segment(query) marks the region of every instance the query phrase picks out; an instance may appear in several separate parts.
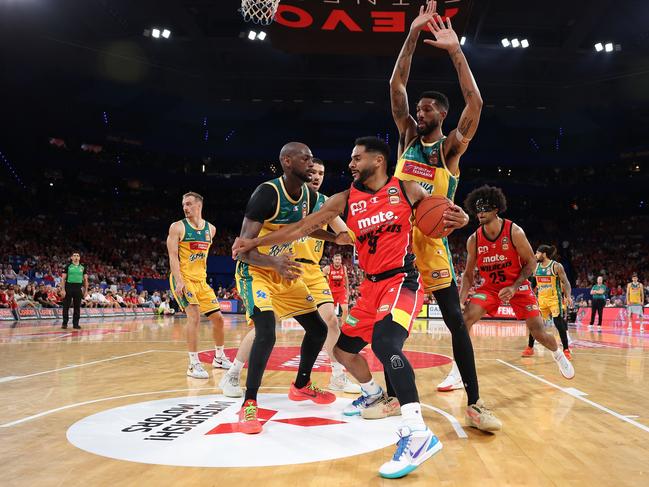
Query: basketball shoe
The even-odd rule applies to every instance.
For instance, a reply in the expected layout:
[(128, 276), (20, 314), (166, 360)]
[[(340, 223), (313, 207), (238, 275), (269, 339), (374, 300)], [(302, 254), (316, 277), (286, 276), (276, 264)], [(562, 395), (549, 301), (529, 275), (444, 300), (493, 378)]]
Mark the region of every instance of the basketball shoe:
[(449, 391), (463, 389), (464, 385), (459, 370), (455, 361), (453, 361), (451, 370), (445, 379), (437, 386), (437, 390), (443, 392), (447, 392)]
[(571, 350), (569, 349), (564, 349), (563, 352), (566, 357), (568, 360), (572, 360)]
[(486, 407), (481, 398), (476, 403), (467, 407), (466, 412), (466, 416), (467, 424), (480, 430), (488, 432), (499, 431), (502, 427), (502, 423), (493, 413), (493, 412)]
[(328, 404), (332, 403), (336, 400), (336, 396), (332, 393), (323, 390), (318, 387), (310, 381), (307, 385), (298, 389), (292, 381), (288, 396), (290, 400), (297, 401), (301, 401), (310, 400), (317, 404)]
[(530, 357), (534, 355), (534, 348), (532, 347), (527, 346), (521, 353), (521, 357)]
[(198, 363), (190, 363), (187, 370), (187, 376), (189, 376), (198, 379), (208, 379), (209, 377), (208, 373), (205, 370), (200, 362)]
[(232, 364), (225, 354), (221, 355), (223, 356), (217, 358), (216, 355), (214, 358), (212, 364), (213, 368), (230, 369), (232, 366)]
[(257, 419), (258, 407), (255, 400), (250, 399), (245, 401), (239, 412), (238, 432), (249, 434), (256, 434), (262, 432), (262, 423)]
[(240, 379), (238, 374), (229, 374), (224, 374), (219, 383), (219, 387), (223, 389), (223, 394), (227, 397), (237, 398), (238, 397), (242, 397), (243, 391), (240, 385)]
[(560, 347), (554, 352), (552, 352), (553, 357), (557, 364), (559, 368), (562, 375), (567, 379), (572, 379), (575, 375), (575, 371), (573, 366), (566, 356), (563, 351)]
[(443, 446), (439, 440), (429, 429), (412, 431), (408, 426), (403, 426), (398, 430), (399, 438), (396, 450), (391, 460), (380, 467), (379, 472), (380, 476), (386, 478), (400, 478), (405, 476), (414, 470), (425, 461), (441, 450)]
[(350, 394), (358, 394), (362, 391), (360, 385), (353, 382), (349, 379), (347, 375), (343, 373), (337, 376), (332, 375), (328, 387), (329, 390), (334, 391), (339, 391)]
[(375, 419), (382, 419), (388, 417), (401, 415), (400, 403), (396, 397), (388, 397), (384, 395), (377, 401), (365, 409), (361, 409), (360, 413), (362, 418), (370, 420)]
[(361, 415), (361, 411), (371, 406), (382, 399), (385, 394), (381, 388), (378, 393), (371, 395), (366, 394), (366, 392), (362, 390), (362, 394), (350, 404), (344, 408), (343, 413), (346, 416), (352, 416)]

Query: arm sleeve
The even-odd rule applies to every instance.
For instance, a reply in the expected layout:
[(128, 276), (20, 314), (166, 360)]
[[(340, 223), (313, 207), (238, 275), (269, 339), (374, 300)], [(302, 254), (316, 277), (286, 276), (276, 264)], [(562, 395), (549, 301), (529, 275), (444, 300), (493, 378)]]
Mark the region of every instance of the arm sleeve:
[(261, 184), (253, 193), (247, 205), (245, 213), (245, 217), (251, 220), (262, 223), (273, 216), (276, 210), (277, 204), (277, 193), (275, 189), (268, 184)]

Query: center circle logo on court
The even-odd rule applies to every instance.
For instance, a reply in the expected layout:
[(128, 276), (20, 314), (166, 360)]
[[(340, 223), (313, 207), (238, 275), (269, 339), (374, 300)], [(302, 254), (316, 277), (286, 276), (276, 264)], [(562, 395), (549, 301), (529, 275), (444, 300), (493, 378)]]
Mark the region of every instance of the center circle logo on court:
[(332, 404), (326, 406), (290, 401), (285, 394), (261, 394), (259, 398), (259, 418), (265, 426), (261, 434), (247, 435), (237, 431), (238, 412), (242, 401), (219, 395), (187, 396), (145, 402), (114, 408), (87, 417), (73, 424), (67, 431), (67, 438), (74, 446), (91, 453), (115, 459), (151, 464), (196, 467), (254, 467), (297, 464), (331, 460), (366, 453), (392, 445), (397, 439), (395, 431), (401, 420), (399, 416), (377, 421), (368, 421), (358, 417), (343, 416), (343, 408), (351, 403), (351, 399), (339, 398)]
[[(273, 370), (294, 371), (298, 369), (300, 357), (300, 347), (295, 346), (291, 347), (275, 347), (272, 352), (265, 370)], [(414, 369), (429, 368), (449, 364), (453, 361), (451, 358), (444, 355), (426, 352), (408, 351), (403, 351)], [(368, 346), (360, 353), (367, 361), (371, 371), (376, 372), (383, 370), (382, 365)], [(330, 362), (326, 353), (323, 350), (318, 356), (313, 368), (313, 372), (327, 372), (331, 371)], [(207, 350), (199, 353), (199, 359), (204, 363), (211, 363), (214, 357), (214, 350)], [(233, 361), (237, 351), (236, 349), (226, 349), (225, 351), (228, 357)]]

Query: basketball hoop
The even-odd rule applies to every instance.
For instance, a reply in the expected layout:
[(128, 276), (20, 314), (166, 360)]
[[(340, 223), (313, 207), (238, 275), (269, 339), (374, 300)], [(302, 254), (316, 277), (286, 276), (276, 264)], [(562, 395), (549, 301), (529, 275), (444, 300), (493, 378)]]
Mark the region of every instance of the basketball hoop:
[(245, 21), (248, 22), (253, 22), (262, 25), (268, 25), (272, 22), (277, 11), (280, 0), (241, 0), (241, 12)]

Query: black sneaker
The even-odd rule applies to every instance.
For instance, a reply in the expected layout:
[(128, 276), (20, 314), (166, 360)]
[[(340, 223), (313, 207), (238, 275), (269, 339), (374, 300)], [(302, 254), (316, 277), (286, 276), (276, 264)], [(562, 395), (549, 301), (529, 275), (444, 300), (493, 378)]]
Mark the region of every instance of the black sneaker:
[(73, 328), (76, 329), (80, 329), (82, 328), (78, 325), (74, 325)]
[(61, 327), (61, 329), (66, 329), (68, 328), (67, 324), (63, 324)]

